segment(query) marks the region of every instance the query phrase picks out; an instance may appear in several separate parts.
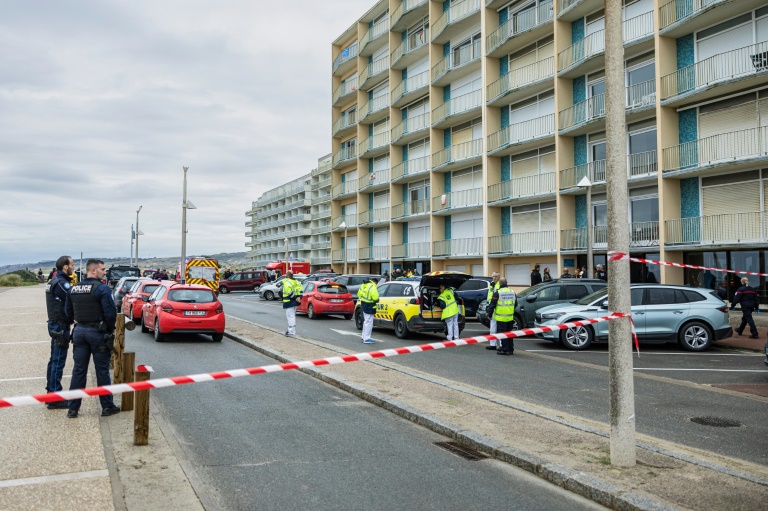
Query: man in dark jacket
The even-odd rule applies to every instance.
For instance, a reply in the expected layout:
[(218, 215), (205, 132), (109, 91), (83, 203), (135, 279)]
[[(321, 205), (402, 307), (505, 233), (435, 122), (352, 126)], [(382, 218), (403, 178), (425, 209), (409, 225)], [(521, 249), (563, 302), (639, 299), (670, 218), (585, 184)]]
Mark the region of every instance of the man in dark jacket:
[(532, 272), (530, 277), (531, 283), (530, 285), (533, 286), (542, 282), (542, 277), (540, 271), (540, 265), (536, 264)]
[[(74, 272), (74, 264), (72, 258), (68, 256), (60, 256), (56, 263), (57, 272), (51, 281), (46, 287), (46, 302), (48, 318), (48, 329), (51, 340), (51, 352), (47, 368), (46, 387), (46, 392), (57, 392), (62, 390), (61, 381), (70, 343), (70, 328), (71, 322), (66, 315), (65, 306), (71, 287), (70, 277)], [(47, 409), (63, 409), (68, 408), (68, 403), (64, 401), (49, 403)]]
[(753, 311), (759, 312), (759, 302), (757, 290), (749, 285), (749, 279), (745, 276), (741, 281), (742, 286), (736, 291), (731, 306), (731, 312), (735, 309), (735, 304), (741, 304), (742, 316), (742, 320), (740, 325), (736, 330), (739, 336), (743, 335), (743, 332), (746, 326), (749, 325), (751, 334), (750, 338), (755, 339), (759, 338), (758, 331), (752, 316)]

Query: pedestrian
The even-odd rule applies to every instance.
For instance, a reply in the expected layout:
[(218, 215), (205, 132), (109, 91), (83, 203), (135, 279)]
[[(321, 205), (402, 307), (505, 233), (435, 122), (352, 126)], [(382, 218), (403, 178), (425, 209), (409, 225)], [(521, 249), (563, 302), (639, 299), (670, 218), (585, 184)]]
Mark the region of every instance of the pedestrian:
[(382, 276), (383, 279), (388, 282), (390, 280), (390, 276), (387, 270), (386, 269)]
[(550, 273), (550, 269), (547, 267), (546, 267), (543, 274), (542, 279), (543, 282), (549, 282), (553, 280), (551, 275)]
[(374, 316), (376, 311), (376, 305), (379, 300), (379, 295), (376, 283), (377, 278), (373, 277), (361, 285), (358, 291), (358, 298), (361, 303), (361, 308), (363, 315), (362, 342), (366, 344), (373, 344), (375, 341), (371, 338), (373, 325)]
[(420, 271), (419, 273), (418, 269), (415, 268), (414, 267), (412, 276), (417, 277), (417, 276), (421, 276)]
[(742, 316), (742, 320), (740, 325), (736, 330), (737, 334), (741, 337), (746, 326), (749, 325), (751, 334), (749, 338), (754, 339), (759, 338), (758, 331), (752, 316), (753, 311), (759, 314), (759, 300), (757, 290), (750, 286), (748, 277), (742, 277), (741, 282), (742, 286), (735, 292), (733, 300), (731, 304), (731, 312), (735, 309), (735, 304), (741, 304)]
[[(491, 304), (494, 293), (498, 290), (500, 286), (499, 282), (500, 278), (500, 274), (497, 272), (492, 272), (492, 280), (489, 286), (486, 299), (488, 304), (486, 309), (487, 315), (490, 321), (490, 334), (494, 334), (497, 333), (497, 325), (496, 321), (493, 317), (492, 310), (488, 308)], [(497, 342), (494, 338), (489, 341), (489, 346), (486, 347), (487, 350), (497, 350)]]
[[(116, 316), (116, 307), (109, 286), (102, 283), (105, 273), (104, 261), (97, 259), (88, 259), (86, 266), (86, 278), (71, 288), (65, 307), (67, 317), (76, 321), (73, 337), (73, 352), (74, 364), (70, 390), (80, 389), (86, 386), (88, 367), (92, 355), (98, 387), (110, 385), (109, 363), (114, 344), (114, 335)], [(115, 406), (112, 394), (99, 396), (102, 409), (101, 416), (109, 416), (120, 412), (120, 407)], [(68, 418), (77, 418), (82, 399), (74, 399), (69, 402)]]
[(602, 264), (598, 264), (596, 268), (595, 277), (596, 278), (605, 281), (607, 281), (607, 275)]
[[(513, 331), (514, 326), (514, 313), (516, 302), (516, 296), (513, 290), (508, 287), (506, 279), (502, 278), (499, 283), (499, 289), (495, 291), (490, 304), (492, 310), (493, 316), (496, 321), (498, 332), (508, 332)], [(501, 339), (501, 345), (497, 351), (497, 355), (513, 355), (514, 351), (514, 343), (513, 338)]]
[(533, 272), (532, 270), (530, 278), (531, 284), (529, 285), (533, 286), (538, 284), (542, 282), (542, 277), (540, 271), (540, 266), (541, 265), (537, 264), (534, 267)]
[(285, 279), (283, 279), (280, 293), (282, 297), (288, 328), (284, 335), (288, 337), (294, 337), (296, 333), (296, 310), (301, 299), (302, 287), (300, 283), (293, 279), (293, 271), (287, 270)]
[(406, 276), (407, 277), (409, 278), (413, 276), (413, 274), (411, 270), (412, 269), (408, 269)]
[[(70, 331), (71, 321), (66, 317), (65, 306), (71, 287), (70, 277), (74, 272), (74, 264), (71, 257), (66, 255), (58, 258), (56, 263), (57, 271), (56, 275), (51, 282), (46, 285), (46, 304), (48, 320), (48, 331), (51, 338), (51, 349), (49, 361), (47, 366), (46, 385), (46, 392), (57, 392), (63, 389), (61, 381), (70, 343)], [(69, 407), (66, 401), (48, 403), (47, 409), (64, 409)], [(38, 274), (42, 277), (42, 271)]]
[(585, 264), (581, 269), (577, 277), (583, 279), (588, 277), (587, 267)]
[(57, 268), (55, 267), (54, 267), (49, 274), (47, 278), (47, 282), (50, 282), (55, 276), (57, 272)]
[(165, 270), (159, 270), (159, 272), (157, 274), (157, 280), (169, 280), (169, 277)]
[(441, 316), (441, 320), (445, 321), (447, 330), (447, 340), (459, 340), (459, 328), (458, 321), (459, 309), (453, 289), (441, 284), (439, 287), (440, 294), (438, 295), (437, 302), (438, 306), (442, 309)]
[(560, 277), (561, 279), (566, 278), (572, 278), (572, 276), (570, 273), (568, 267), (564, 268), (563, 273)]

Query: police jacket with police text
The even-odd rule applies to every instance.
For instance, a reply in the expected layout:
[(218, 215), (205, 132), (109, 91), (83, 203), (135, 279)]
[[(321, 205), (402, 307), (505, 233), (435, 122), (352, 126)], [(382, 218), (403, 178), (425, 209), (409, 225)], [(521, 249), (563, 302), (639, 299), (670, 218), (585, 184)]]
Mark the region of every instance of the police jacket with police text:
[(46, 303), (48, 319), (50, 322), (58, 324), (62, 326), (71, 324), (71, 320), (67, 316), (65, 312), (65, 307), (71, 285), (69, 276), (62, 272), (58, 272), (51, 281), (46, 286)]
[(84, 326), (93, 326), (103, 320), (108, 333), (115, 331), (116, 307), (109, 287), (96, 278), (87, 278), (71, 288), (65, 307), (66, 315)]
[(752, 310), (759, 309), (759, 300), (757, 290), (750, 286), (741, 286), (736, 292), (732, 303), (732, 307), (740, 303), (742, 309), (748, 309)]

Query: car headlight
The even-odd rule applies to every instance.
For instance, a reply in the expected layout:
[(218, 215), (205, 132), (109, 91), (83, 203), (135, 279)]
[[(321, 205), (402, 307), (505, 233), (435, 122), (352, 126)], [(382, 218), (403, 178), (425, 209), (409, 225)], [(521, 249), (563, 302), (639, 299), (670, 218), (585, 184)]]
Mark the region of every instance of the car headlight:
[(566, 313), (560, 312), (552, 312), (548, 313), (542, 313), (541, 316), (542, 320), (546, 321), (547, 320), (555, 320), (564, 315)]

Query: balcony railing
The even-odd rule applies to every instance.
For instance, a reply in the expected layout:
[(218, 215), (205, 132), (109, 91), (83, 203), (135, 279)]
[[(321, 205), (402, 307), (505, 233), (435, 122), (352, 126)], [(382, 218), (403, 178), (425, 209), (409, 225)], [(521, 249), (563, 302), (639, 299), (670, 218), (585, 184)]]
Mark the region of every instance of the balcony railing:
[(452, 257), (479, 256), (483, 256), (483, 237), (477, 237), (475, 238), (465, 238), (437, 241), (433, 242), (433, 257)]
[(537, 7), (533, 9), (529, 9), (515, 14), (491, 34), (487, 36), (486, 41), (487, 52), (489, 53), (495, 50), (503, 44), (510, 38), (543, 24), (547, 23), (553, 20), (553, 3), (550, 1), (542, 3)]
[(548, 253), (557, 251), (557, 233), (554, 229), (550, 231), (522, 232), (489, 237), (489, 255), (516, 254), (541, 253)]
[(662, 94), (662, 100), (692, 91), (698, 88), (712, 85), (719, 82), (731, 80), (768, 71), (768, 42), (763, 42), (734, 50), (717, 54), (665, 76), (661, 78)]
[(685, 18), (693, 15), (702, 10), (715, 4), (724, 3), (729, 0), (674, 0), (659, 7), (660, 25), (661, 30)]
[(449, 25), (457, 22), (464, 18), (469, 16), (479, 11), (480, 7), (480, 0), (465, 0), (455, 4), (445, 11), (432, 26), (433, 37), (435, 37), (441, 33)]
[(318, 211), (311, 214), (311, 220), (316, 220), (324, 218), (330, 218), (331, 213), (330, 209), (323, 209), (325, 210)]
[(389, 17), (384, 17), (379, 21), (372, 26), (361, 39), (359, 44), (361, 51), (365, 49), (366, 45), (370, 42), (375, 40), (389, 31)]
[(333, 230), (339, 229), (342, 223), (346, 223), (347, 229), (356, 228), (357, 224), (357, 216), (352, 214), (346, 214), (333, 218), (331, 225)]
[[(338, 249), (332, 251), (332, 259), (334, 263), (351, 262), (357, 262), (357, 255), (358, 250), (355, 248), (349, 248), (347, 249)], [(346, 259), (344, 254), (346, 251)]]
[(416, 243), (411, 243), (395, 245), (392, 248), (392, 259), (427, 259), (431, 258), (431, 242), (418, 242)]
[(357, 192), (357, 180), (353, 178), (353, 180), (340, 183), (334, 186), (332, 190), (332, 195), (334, 199), (347, 195), (353, 194)]
[(335, 57), (333, 65), (333, 73), (344, 63), (349, 61), (354, 58), (358, 55), (358, 44), (356, 40), (355, 42), (346, 48), (345, 48)]
[(357, 123), (357, 117), (356, 113), (351, 115), (345, 115), (338, 119), (334, 124), (332, 128), (332, 134), (334, 135), (344, 129), (355, 126)]
[(429, 71), (423, 71), (403, 81), (394, 88), (391, 95), (394, 103), (404, 95), (425, 87), (429, 85)]
[(663, 168), (664, 172), (691, 168), (695, 168), (720, 163), (732, 162), (754, 158), (765, 158), (768, 154), (768, 127), (761, 127), (725, 133), (695, 140), (663, 149)]
[(337, 164), (347, 161), (356, 159), (357, 154), (356, 147), (347, 147), (349, 148), (344, 148), (337, 152), (333, 157), (333, 164), (334, 168)]
[(423, 199), (421, 200), (411, 201), (394, 205), (392, 208), (392, 219), (396, 219), (401, 218), (419, 215), (430, 214), (430, 205), (428, 199)]
[(389, 94), (386, 94), (375, 98), (371, 100), (364, 105), (361, 110), (362, 114), (362, 118), (364, 118), (371, 114), (382, 110), (389, 107)]
[(432, 159), (433, 169), (445, 164), (473, 158), (481, 156), (482, 152), (482, 139), (477, 139), (453, 145), (445, 148), (432, 155)]
[(645, 152), (628, 155), (628, 179), (654, 175), (658, 172), (657, 153), (656, 149)]
[(488, 193), (488, 201), (493, 202), (511, 200), (527, 197), (532, 197), (555, 192), (555, 172), (547, 172), (541, 174), (511, 179), (500, 183), (489, 186)]
[(392, 180), (396, 180), (402, 177), (416, 175), (429, 172), (430, 170), (430, 157), (427, 156), (404, 161), (392, 168)]
[(656, 99), (656, 88), (655, 80), (651, 80), (647, 81), (626, 87), (626, 109), (635, 109), (649, 107), (655, 105)]
[(389, 246), (373, 246), (371, 247), (360, 247), (359, 252), (360, 260), (376, 260), (374, 261), (389, 260)]
[(598, 160), (562, 170), (560, 171), (560, 189), (575, 187), (586, 175), (593, 185), (597, 183), (604, 183), (606, 180), (606, 160)]
[(482, 188), (472, 189), (452, 192), (448, 192), (442, 195), (433, 198), (432, 208), (432, 212), (435, 213), (442, 211), (447, 211), (453, 209), (478, 207), (482, 206), (483, 194)]
[(358, 190), (361, 191), (369, 187), (374, 186), (378, 184), (387, 184), (389, 181), (389, 168), (385, 168), (363, 176), (358, 179)]
[(389, 68), (389, 55), (385, 55), (385, 56), (376, 60), (365, 66), (360, 76), (362, 80), (363, 84), (369, 79), (382, 73), (387, 71)]
[(403, 56), (425, 46), (429, 41), (429, 29), (408, 36), (394, 50), (391, 55), (391, 60), (393, 65)]
[(550, 57), (540, 61), (515, 69), (492, 83), (487, 88), (487, 95), (489, 100), (493, 100), (511, 91), (522, 88), (537, 82), (554, 76), (554, 57)]
[(372, 136), (362, 142), (359, 147), (360, 153), (362, 155), (367, 152), (376, 149), (389, 145), (390, 139), (390, 132), (388, 128), (387, 130), (381, 133)]
[(654, 11), (650, 11), (634, 17), (630, 19), (623, 21), (622, 25), (623, 33), (623, 40), (625, 44), (637, 40), (653, 35), (654, 31)]
[(432, 120), (433, 124), (452, 116), (475, 109), (480, 107), (482, 103), (482, 90), (476, 90), (451, 99), (437, 107), (432, 112)]
[[(659, 226), (657, 221), (651, 222), (641, 222), (629, 224), (629, 243), (630, 247), (654, 247), (659, 245)], [(561, 231), (561, 250), (587, 250), (587, 228), (570, 228)], [(607, 226), (592, 226), (592, 242), (593, 248), (607, 248), (608, 234)]]
[(333, 95), (333, 103), (336, 104), (337, 100), (344, 96), (353, 92), (357, 90), (358, 86), (358, 76), (346, 81), (337, 87)]
[(317, 242), (311, 244), (311, 249), (314, 250), (319, 250), (326, 249), (330, 248), (331, 244), (330, 240), (325, 241)]
[(765, 243), (768, 239), (768, 215), (764, 212), (747, 212), (704, 216), (688, 218), (670, 219), (665, 222), (665, 244), (673, 245), (702, 244), (755, 243)]
[(559, 129), (565, 129), (575, 125), (587, 122), (591, 120), (605, 116), (605, 94), (600, 94), (577, 103), (560, 112), (559, 121)]
[(404, 120), (392, 129), (392, 140), (393, 142), (405, 135), (413, 133), (425, 129), (429, 127), (430, 113), (424, 113)]
[(319, 189), (332, 185), (331, 184), (332, 179), (330, 177), (324, 179), (318, 180), (314, 188)]
[(555, 134), (554, 118), (554, 114), (550, 114), (544, 116), (525, 121), (508, 126), (499, 131), (488, 136), (488, 151), (493, 151), (511, 145), (548, 136)]
[(325, 225), (316, 226), (312, 228), (311, 229), (311, 234), (314, 235), (329, 233), (331, 230), (331, 228), (329, 224), (323, 224)]
[(390, 207), (385, 207), (362, 212), (358, 214), (358, 224), (360, 226), (372, 223), (380, 223), (389, 222), (390, 218)]
[(392, 11), (391, 18), (391, 23), (393, 27), (400, 19), (403, 15), (428, 2), (428, 0), (404, 0)]
[(480, 40), (469, 45), (453, 51), (437, 63), (432, 69), (432, 80), (435, 81), (450, 71), (480, 59)]

